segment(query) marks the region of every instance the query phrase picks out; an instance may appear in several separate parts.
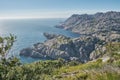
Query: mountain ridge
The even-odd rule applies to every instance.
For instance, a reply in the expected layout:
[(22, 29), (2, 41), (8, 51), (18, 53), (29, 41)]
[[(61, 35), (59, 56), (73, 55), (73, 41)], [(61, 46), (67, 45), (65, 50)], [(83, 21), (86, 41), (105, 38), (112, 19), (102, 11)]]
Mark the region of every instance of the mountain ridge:
[[(105, 38), (113, 40), (112, 37), (113, 35), (112, 36), (113, 32), (115, 36), (113, 37), (118, 38), (120, 37), (119, 33), (120, 35), (120, 12), (110, 11), (109, 12), (103, 13), (99, 12), (95, 14), (90, 15), (88, 14), (81, 14), (83, 15), (74, 14), (70, 17), (64, 22), (62, 24), (56, 25), (56, 27), (61, 28), (68, 30), (69, 30), (76, 33), (81, 34), (87, 35), (94, 36), (101, 38), (101, 39), (104, 38), (103, 40), (105, 40)], [(103, 35), (105, 36), (100, 36)], [(109, 37), (110, 37), (112, 38), (108, 38)]]

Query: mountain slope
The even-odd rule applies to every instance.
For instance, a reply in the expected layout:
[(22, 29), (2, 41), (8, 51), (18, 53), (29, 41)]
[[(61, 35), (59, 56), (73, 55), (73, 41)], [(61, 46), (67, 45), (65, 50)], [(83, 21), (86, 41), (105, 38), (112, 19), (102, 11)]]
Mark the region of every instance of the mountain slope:
[(109, 39), (113, 40), (113, 39), (115, 40), (116, 38), (120, 38), (120, 34), (119, 36), (120, 32), (120, 12), (109, 11), (111, 12), (102, 13), (98, 13), (91, 15), (85, 14), (81, 15), (75, 14), (73, 15), (64, 22), (63, 23), (56, 26), (57, 27), (62, 28), (73, 31), (73, 32), (81, 34), (90, 35), (100, 37), (98, 38), (105, 40), (106, 38), (108, 42)]
[[(109, 59), (105, 61), (103, 61), (102, 57), (97, 59), (93, 61), (89, 61), (89, 62), (83, 64), (73, 60), (74, 61), (66, 61), (62, 59), (54, 60), (50, 60), (34, 62), (35, 63), (19, 65), (13, 63), (16, 63), (14, 60), (9, 61), (5, 62), (0, 62), (0, 72), (1, 70), (0, 76), (0, 80), (119, 80), (120, 78), (120, 43), (109, 43), (104, 46), (108, 47), (106, 48), (106, 52), (103, 56), (103, 57), (106, 56), (105, 54), (109, 55)], [(111, 50), (111, 51), (108, 50), (112, 49)]]
[(21, 49), (20, 56), (33, 57), (33, 58), (48, 59), (54, 59), (63, 58), (67, 60), (71, 60), (74, 59), (78, 60), (82, 62), (86, 62), (90, 60), (90, 54), (95, 48), (96, 44), (101, 45), (99, 44), (100, 40), (98, 38), (94, 37), (86, 36), (88, 37), (84, 36), (86, 37), (71, 38), (61, 35), (50, 34), (48, 33), (44, 33), (45, 37), (46, 36), (48, 40), (47, 39), (44, 43), (40, 43), (34, 44), (35, 45), (31, 48), (26, 48), (22, 50)]

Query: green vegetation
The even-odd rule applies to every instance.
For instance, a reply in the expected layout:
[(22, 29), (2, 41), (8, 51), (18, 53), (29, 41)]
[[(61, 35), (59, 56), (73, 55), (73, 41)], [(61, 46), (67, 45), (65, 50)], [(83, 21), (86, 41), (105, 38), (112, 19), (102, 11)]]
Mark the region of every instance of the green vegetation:
[(5, 52), (6, 54), (12, 46), (14, 41), (15, 41), (16, 38), (17, 37), (11, 34), (10, 35), (10, 36), (2, 38), (1, 36), (0, 39), (0, 54), (3, 58), (5, 56)]
[[(120, 43), (111, 43), (106, 45), (107, 50), (106, 54), (109, 55), (110, 59), (104, 63), (102, 57), (100, 60), (100, 58), (94, 61), (90, 61), (86, 63), (83, 64), (76, 61), (70, 61), (68, 62), (62, 59), (54, 60), (51, 61), (51, 60), (35, 62), (30, 64), (20, 64), (19, 60), (18, 59), (13, 57), (14, 58), (6, 59), (5, 57), (5, 53), (10, 49), (13, 44), (14, 40), (15, 42), (15, 36), (14, 38), (12, 34), (11, 36), (7, 37), (4, 38), (0, 37), (0, 53), (2, 56), (1, 60), (0, 61), (0, 80), (119, 80), (120, 78)], [(7, 44), (3, 42), (6, 40)]]
[(61, 36), (57, 38), (57, 41), (60, 43), (64, 44), (72, 42), (73, 41), (69, 38), (61, 37)]

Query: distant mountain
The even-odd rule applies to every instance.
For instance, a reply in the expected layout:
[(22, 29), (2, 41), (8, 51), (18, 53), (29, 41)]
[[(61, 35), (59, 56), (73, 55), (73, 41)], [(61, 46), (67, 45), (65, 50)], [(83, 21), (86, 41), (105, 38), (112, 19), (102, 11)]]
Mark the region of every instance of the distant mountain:
[(120, 12), (110, 11), (109, 12), (103, 13), (97, 13), (92, 15), (84, 14), (80, 15), (76, 14), (74, 14), (64, 22), (56, 26), (56, 27), (63, 28), (67, 30), (71, 30), (73, 32), (81, 34), (96, 36), (103, 40), (107, 39), (106, 40), (108, 41), (109, 39), (114, 40), (117, 38), (120, 38), (120, 34), (119, 36), (120, 32)]

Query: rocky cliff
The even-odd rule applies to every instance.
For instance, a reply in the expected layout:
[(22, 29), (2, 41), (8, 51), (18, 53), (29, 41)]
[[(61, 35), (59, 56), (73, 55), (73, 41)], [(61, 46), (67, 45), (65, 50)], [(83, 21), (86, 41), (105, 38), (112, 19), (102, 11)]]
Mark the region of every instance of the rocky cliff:
[(88, 35), (99, 37), (100, 39), (108, 41), (113, 40), (118, 40), (119, 37), (120, 39), (120, 12), (110, 11), (109, 12), (103, 13), (98, 13), (91, 15), (85, 14), (81, 15), (75, 14), (73, 15), (64, 22), (63, 23), (56, 26), (56, 27), (63, 28), (67, 30), (70, 30), (76, 33)]
[(22, 50), (21, 49), (20, 55), (23, 56), (31, 57), (35, 58), (48, 59), (54, 59), (63, 58), (67, 60), (71, 60), (76, 59), (82, 62), (85, 62), (91, 59), (89, 57), (91, 52), (95, 49), (95, 45), (99, 43), (101, 41), (98, 38), (94, 37), (85, 37), (73, 38), (73, 39), (62, 35), (58, 35), (46, 33), (44, 33), (44, 34), (48, 40), (47, 39), (44, 43), (40, 43), (34, 44), (34, 46), (30, 48), (26, 48)]

